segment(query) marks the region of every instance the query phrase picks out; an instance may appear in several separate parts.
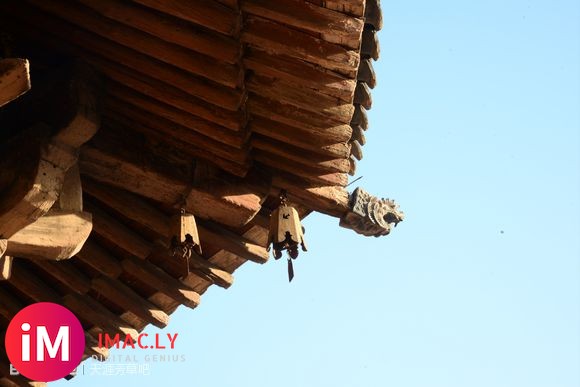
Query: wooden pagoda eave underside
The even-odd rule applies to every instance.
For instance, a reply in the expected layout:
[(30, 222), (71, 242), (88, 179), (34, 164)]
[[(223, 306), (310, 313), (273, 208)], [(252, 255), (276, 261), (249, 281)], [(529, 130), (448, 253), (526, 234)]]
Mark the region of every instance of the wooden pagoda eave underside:
[[(265, 263), (269, 255), (266, 249), (269, 211), (281, 190), (285, 190), (302, 217), (314, 210), (341, 218), (353, 207), (345, 187), (361, 157), (368, 123), (366, 112), (372, 105), (370, 90), (377, 84), (371, 61), (379, 56), (376, 32), (382, 25), (378, 0), (202, 0), (124, 0), (120, 1), (11, 0), (0, 2), (0, 21), (12, 36), (15, 50), (49, 53), (87, 63), (104, 77), (106, 85), (100, 97), (99, 133), (80, 151), (76, 173), (82, 176), (82, 199), (79, 210), (90, 214), (91, 236), (73, 259), (60, 261), (16, 258), (29, 253), (16, 249), (12, 255), (0, 254), (0, 272), (10, 267), (9, 281), (0, 281), (0, 330), (22, 306), (39, 301), (54, 301), (69, 307), (80, 319), (87, 333), (87, 355), (107, 356), (107, 350), (97, 346), (96, 337), (101, 332), (135, 335), (150, 323), (163, 328), (179, 304), (192, 308), (200, 304), (200, 296), (213, 284), (227, 289), (233, 282), (233, 272), (246, 261)], [(168, 256), (170, 216), (182, 207), (196, 216), (203, 252), (192, 256), (188, 267)], [(7, 359), (0, 357), (0, 385), (30, 385), (24, 378), (7, 377)], [(0, 106), (14, 100), (31, 86), (20, 80), (5, 97), (0, 86)], [(63, 210), (60, 203), (48, 205), (43, 214), (55, 210)], [(0, 196), (0, 220), (5, 215)], [(56, 254), (53, 259), (70, 257)]]
[[(211, 0), (199, 2), (136, 0), (94, 2), (81, 0), (65, 3), (61, 0), (28, 0), (21, 2), (10, 1), (2, 3), (0, 10), (10, 17), (6, 22), (17, 39), (34, 42), (56, 51), (82, 58), (107, 75), (109, 85), (105, 99), (104, 124), (119, 129), (130, 127), (153, 137), (159, 137), (160, 128), (165, 128), (165, 141), (172, 144), (185, 143), (181, 147), (193, 157), (204, 159), (237, 176), (245, 176), (256, 159), (268, 169), (289, 171), (314, 183), (345, 186), (347, 173), (354, 173), (354, 158), (360, 159), (366, 126), (352, 123), (353, 114), (365, 114), (371, 103), (369, 88), (374, 86), (375, 79), (369, 59), (376, 56), (376, 49), (369, 54), (361, 52), (361, 38), (368, 30), (373, 40), (377, 13), (365, 14), (365, 2), (360, 0), (348, 3), (287, 0), (273, 3), (261, 0), (241, 1), (234, 7)], [(344, 178), (318, 178), (336, 173), (344, 174)], [(294, 147), (291, 152), (282, 153), (287, 146)], [(371, 4), (366, 9), (371, 11), (377, 5)]]

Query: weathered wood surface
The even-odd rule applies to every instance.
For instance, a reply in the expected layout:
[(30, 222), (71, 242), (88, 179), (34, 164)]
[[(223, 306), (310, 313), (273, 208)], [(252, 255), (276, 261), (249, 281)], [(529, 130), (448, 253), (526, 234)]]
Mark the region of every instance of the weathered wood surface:
[(197, 0), (193, 2), (186, 0), (175, 0), (170, 2), (163, 0), (132, 0), (138, 3), (163, 12), (204, 27), (222, 34), (232, 36), (236, 34), (240, 27), (240, 22), (238, 13), (212, 0)]
[[(100, 67), (111, 79), (142, 94), (149, 96), (162, 103), (167, 104), (188, 113), (216, 124), (221, 127), (235, 131), (240, 131), (243, 127), (247, 119), (241, 111), (233, 111), (229, 109), (225, 109), (206, 102), (201, 99), (192, 98), (191, 94), (189, 94), (183, 91), (146, 76), (136, 75), (129, 71), (118, 66), (112, 66), (108, 64), (103, 64)], [(229, 104), (231, 108), (240, 105), (243, 96), (234, 94), (227, 94), (232, 97), (232, 101), (226, 101), (223, 99), (213, 102)], [(108, 89), (110, 94), (114, 95), (119, 91), (119, 87), (112, 83)]]
[(236, 148), (241, 149), (245, 146), (247, 139), (247, 135), (243, 133), (239, 133), (235, 130), (231, 130), (213, 122), (194, 115), (188, 112), (170, 105), (168, 101), (162, 102), (147, 95), (139, 93), (129, 88), (112, 83), (107, 91), (129, 106), (134, 106), (148, 111), (158, 116), (222, 143)]
[(362, 59), (357, 75), (357, 80), (366, 83), (372, 90), (376, 85), (376, 74), (373, 67), (372, 63), (370, 59)]
[(70, 258), (80, 250), (87, 239), (92, 229), (91, 213), (83, 212), (67, 212), (52, 210), (46, 214), (18, 231), (9, 238), (6, 253), (13, 256), (40, 259), (45, 259), (58, 260)]
[[(234, 65), (240, 57), (240, 46), (234, 39), (225, 37), (219, 34), (211, 33), (206, 30), (198, 28), (191, 24), (174, 17), (161, 14), (150, 9), (138, 6), (129, 2), (122, 2), (111, 0), (100, 0), (96, 2), (89, 0), (76, 0), (108, 18), (127, 25), (180, 46)], [(198, 1), (188, 3), (189, 12), (198, 6)], [(166, 5), (167, 8), (178, 4), (173, 1)], [(210, 9), (206, 8), (202, 11), (207, 15)]]
[(356, 84), (355, 80), (313, 64), (285, 55), (281, 55), (250, 47), (245, 50), (243, 60), (245, 66), (250, 69), (261, 75), (280, 79), (305, 88), (310, 89), (315, 92), (337, 97), (346, 102), (352, 102), (353, 94)]
[(83, 212), (82, 186), (78, 164), (75, 164), (66, 172), (58, 201), (54, 206), (63, 211)]
[(0, 239), (0, 280), (7, 280), (10, 278), (12, 270), (12, 263), (13, 257), (6, 255), (6, 253), (8, 242), (6, 239)]
[(288, 192), (288, 196), (293, 198), (293, 200), (306, 206), (307, 208), (333, 216), (339, 217), (348, 211), (348, 193), (343, 187), (329, 186), (311, 186), (303, 181), (291, 176), (279, 176), (274, 177), (272, 184), (273, 188), (273, 192), (279, 192), (280, 189), (284, 189)]
[(29, 90), (31, 86), (29, 71), (29, 62), (25, 59), (11, 58), (9, 59), (0, 59), (0, 107), (17, 98)]
[(103, 17), (74, 2), (57, 0), (26, 0), (44, 11), (63, 18), (79, 27), (88, 30), (97, 35), (114, 40), (118, 43), (149, 56), (160, 60), (223, 85), (234, 88), (240, 83), (241, 72), (236, 66), (230, 65), (202, 55), (191, 55), (190, 51), (182, 47), (174, 45), (159, 38), (131, 28), (125, 25)]
[(348, 14), (358, 17), (364, 16), (365, 10), (365, 4), (369, 0), (306, 0), (307, 2), (315, 4), (319, 6), (323, 7)]
[[(146, 135), (149, 142), (158, 145), (162, 144), (167, 149), (172, 149), (175, 153), (195, 158), (199, 161), (205, 160), (225, 171), (230, 172), (233, 176), (245, 177), (250, 167), (249, 153), (247, 149), (241, 149), (233, 148), (204, 136), (199, 135), (192, 131), (137, 108), (115, 109), (113, 100), (105, 115), (105, 130), (114, 131), (117, 135), (121, 134), (128, 139), (142, 137)], [(119, 106), (124, 104), (116, 104)]]
[(348, 129), (344, 126), (335, 127), (325, 132), (320, 132), (316, 133), (311, 130), (306, 130), (288, 125), (272, 121), (264, 118), (256, 117), (250, 124), (251, 132), (263, 135), (275, 140), (281, 141), (299, 147), (303, 149), (310, 150), (324, 156), (333, 156), (339, 158), (347, 158), (350, 154), (350, 148), (347, 142), (347, 137), (352, 129)]
[(246, 20), (241, 37), (243, 42), (262, 50), (281, 55), (285, 55), (306, 61), (353, 78), (355, 77), (360, 58), (358, 52), (323, 40), (308, 34), (260, 17), (249, 15)]
[(360, 38), (364, 24), (362, 18), (357, 18), (303, 1), (297, 0), (278, 0), (274, 2), (266, 0), (246, 0), (242, 2), (242, 10), (250, 14), (257, 15), (282, 24), (288, 25), (300, 30), (308, 31), (314, 34), (320, 34), (324, 40), (334, 43), (338, 43), (353, 49), (358, 49), (360, 42)]
[[(178, 264), (177, 258), (171, 257), (169, 243), (161, 248), (156, 248), (152, 243), (147, 241), (124, 225), (105, 213), (94, 205), (87, 206), (93, 214), (94, 220), (94, 229), (96, 234), (115, 245), (129, 255), (131, 255), (143, 260), (149, 259), (158, 264), (169, 263), (172, 259), (175, 263), (173, 267)], [(200, 277), (212, 282), (221, 287), (229, 287), (233, 282), (233, 277), (222, 269), (192, 254), (189, 269)], [(177, 269), (176, 272), (184, 276), (184, 270)]]
[[(34, 7), (22, 2), (16, 7), (3, 8), (4, 12), (12, 12), (12, 28), (18, 28), (19, 33), (31, 41), (40, 41), (45, 45), (53, 49), (66, 52), (71, 55), (79, 56), (99, 69), (103, 67), (102, 71), (107, 72), (109, 68), (122, 66), (142, 76), (154, 78), (203, 100), (230, 110), (237, 110), (242, 100), (240, 90), (235, 90), (200, 77), (164, 61), (144, 54), (129, 46), (125, 46), (62, 21), (48, 15), (36, 11)], [(37, 25), (42, 25), (46, 30), (42, 35), (34, 34)]]
[(105, 277), (99, 277), (91, 280), (91, 287), (99, 293), (122, 308), (132, 312), (139, 317), (152, 324), (160, 328), (166, 327), (169, 321), (169, 316), (150, 302), (140, 296), (132, 289), (128, 286), (120, 282), (109, 279)]
[(76, 102), (75, 113), (70, 120), (60, 128), (53, 137), (43, 142), (50, 130), (47, 126), (39, 125), (23, 135), (25, 139), (27, 134), (33, 140), (12, 150), (14, 154), (3, 154), (4, 157), (18, 158), (18, 152), (30, 152), (28, 158), (18, 165), (12, 167), (20, 171), (8, 188), (4, 190), (0, 198), (0, 235), (5, 238), (9, 238), (18, 231), (34, 222), (48, 211), (58, 199), (59, 194), (62, 189), (67, 172), (77, 161), (79, 147), (91, 138), (96, 132), (100, 124), (97, 103), (93, 74), (86, 68), (78, 67), (71, 87), (72, 99)]
[(366, 6), (364, 14), (365, 23), (373, 26), (374, 30), (378, 30), (382, 29), (383, 23), (382, 14), (380, 6), (380, 0), (366, 0)]
[(309, 111), (313, 113), (322, 114), (328, 117), (333, 117), (332, 120), (339, 123), (348, 123), (353, 115), (354, 107), (351, 102), (342, 101), (339, 98), (322, 94), (316, 95), (310, 93), (290, 82), (286, 82), (275, 78), (255, 76), (250, 79), (246, 83), (249, 91), (261, 97), (287, 104)]
[(191, 188), (188, 183), (169, 178), (146, 167), (133, 164), (94, 148), (85, 147), (81, 155), (81, 172), (94, 179), (135, 193), (169, 205), (177, 205), (182, 202), (185, 194), (186, 209), (198, 217), (213, 220), (223, 224), (238, 227), (248, 223), (260, 209), (262, 197), (255, 193), (253, 189), (242, 184), (234, 185), (224, 184), (211, 187), (211, 189)]
[[(145, 227), (167, 242), (171, 237), (167, 218), (164, 214), (147, 203), (137, 196), (120, 189), (95, 183), (88, 180), (85, 185), (87, 193), (127, 219), (132, 220)], [(258, 263), (265, 263), (268, 259), (268, 253), (265, 248), (212, 222), (198, 220), (198, 227), (202, 248), (204, 242), (221, 248), (245, 259)]]
[[(19, 275), (12, 283), (17, 284), (21, 281), (24, 281), (27, 275), (30, 275), (30, 280), (37, 281), (35, 284), (26, 284), (26, 289), (33, 291), (32, 299), (37, 302), (48, 301), (60, 303), (64, 305), (76, 314), (86, 320), (92, 322), (106, 331), (111, 333), (118, 332), (124, 335), (128, 334), (135, 338), (137, 337), (137, 331), (122, 320), (99, 302), (87, 295), (80, 296), (80, 295), (73, 293), (65, 295), (62, 299), (59, 299), (57, 294), (45, 283), (33, 273), (26, 269), (18, 267)], [(25, 304), (14, 298), (14, 296), (0, 288), (0, 313), (4, 313), (7, 319), (11, 319), (14, 315), (20, 311)], [(53, 276), (55, 275), (53, 269), (49, 273)], [(61, 264), (52, 264), (61, 267)], [(41, 296), (45, 293), (46, 297)]]

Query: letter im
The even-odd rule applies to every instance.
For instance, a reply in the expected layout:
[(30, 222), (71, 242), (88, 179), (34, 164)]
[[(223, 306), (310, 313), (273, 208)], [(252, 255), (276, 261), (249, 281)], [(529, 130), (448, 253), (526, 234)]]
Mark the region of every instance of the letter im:
[[(56, 337), (53, 344), (50, 339), (46, 326), (36, 326), (36, 361), (45, 361), (45, 348), (49, 358), (55, 359), (59, 350), (61, 351), (61, 361), (69, 361), (69, 352), (70, 348), (69, 344), (70, 340), (70, 327), (66, 326), (60, 326)], [(30, 342), (30, 334), (22, 333), (22, 361), (30, 361), (31, 344)], [(31, 328), (30, 323), (23, 323), (21, 326), (23, 332), (29, 332)]]

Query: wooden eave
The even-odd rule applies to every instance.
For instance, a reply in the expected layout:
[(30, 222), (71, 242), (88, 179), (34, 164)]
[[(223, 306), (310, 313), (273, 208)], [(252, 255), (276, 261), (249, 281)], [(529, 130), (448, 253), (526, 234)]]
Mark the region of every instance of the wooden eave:
[[(368, 200), (364, 194), (349, 195), (345, 187), (362, 153), (368, 122), (366, 111), (372, 104), (370, 92), (377, 82), (371, 63), (379, 54), (376, 32), (382, 25), (379, 0), (166, 0), (11, 0), (0, 2), (0, 23), (10, 34), (12, 49), (30, 59), (32, 68), (47, 57), (71, 58), (89, 65), (103, 77), (98, 134), (79, 152), (84, 210), (92, 215), (92, 234), (74, 258), (57, 262), (34, 259), (14, 259), (9, 280), (0, 282), (0, 331), (19, 308), (32, 302), (53, 301), (67, 306), (81, 319), (87, 335), (87, 355), (106, 355), (107, 350), (96, 347), (95, 336), (102, 331), (135, 334), (151, 323), (162, 328), (179, 304), (194, 308), (207, 288), (213, 284), (226, 288), (232, 284), (234, 270), (247, 261), (266, 263), (268, 217), (282, 189), (303, 217), (313, 210), (343, 219), (340, 224), (368, 235), (386, 234), (402, 218), (389, 200), (372, 207), (395, 213), (386, 224), (376, 225), (375, 214), (365, 209), (353, 212), (358, 200)], [(192, 256), (188, 274), (183, 274), (183, 267), (167, 258), (169, 218), (182, 206), (197, 217), (203, 254)], [(26, 385), (25, 379), (8, 377), (6, 359), (0, 358), (0, 385)], [(31, 85), (19, 84), (6, 103), (13, 101)]]

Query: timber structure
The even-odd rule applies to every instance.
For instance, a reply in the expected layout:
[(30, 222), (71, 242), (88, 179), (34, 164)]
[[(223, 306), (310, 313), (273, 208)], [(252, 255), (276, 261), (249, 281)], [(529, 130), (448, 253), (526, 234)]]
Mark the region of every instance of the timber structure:
[[(195, 308), (209, 285), (227, 288), (233, 284), (233, 271), (246, 262), (264, 264), (270, 255), (267, 249), (269, 219), (282, 190), (302, 218), (314, 210), (340, 219), (340, 225), (367, 236), (386, 235), (404, 216), (393, 201), (374, 197), (359, 188), (349, 193), (346, 187), (363, 155), (372, 90), (377, 81), (372, 63), (380, 55), (376, 32), (383, 26), (379, 0), (5, 0), (0, 2), (0, 297), (0, 330), (4, 331), (14, 314), (30, 303), (45, 301), (60, 303), (75, 313), (85, 328), (87, 345), (85, 356), (107, 356), (107, 348), (99, 348), (95, 338), (103, 332), (135, 336), (149, 324), (164, 328), (178, 305)], [(201, 249), (192, 252), (186, 267), (169, 253), (174, 217), (182, 209), (195, 216)], [(0, 350), (0, 386), (30, 385), (26, 378), (9, 376), (7, 359)]]

